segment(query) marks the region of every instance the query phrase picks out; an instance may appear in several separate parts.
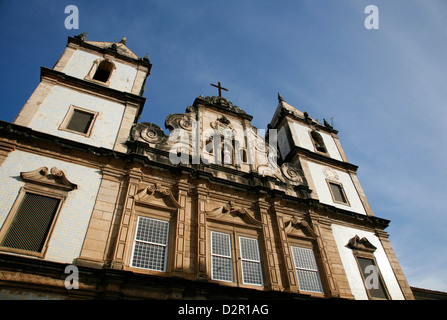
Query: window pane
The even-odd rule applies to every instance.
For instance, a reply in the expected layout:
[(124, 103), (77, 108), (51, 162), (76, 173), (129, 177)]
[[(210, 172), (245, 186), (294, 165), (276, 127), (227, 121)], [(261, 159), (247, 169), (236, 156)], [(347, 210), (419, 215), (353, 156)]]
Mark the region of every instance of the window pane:
[(379, 271), (374, 262), (374, 260), (365, 258), (357, 257), (361, 271), (365, 280), (365, 286), (370, 293), (371, 297), (384, 299), (388, 299), (382, 280), (379, 274)]
[(332, 193), (334, 197), (335, 201), (346, 203), (347, 203), (346, 199), (345, 197), (341, 186), (337, 184), (331, 183), (329, 183), (330, 187), (331, 187)]
[(71, 118), (70, 121), (67, 126), (67, 129), (86, 134), (87, 132), (88, 134), (89, 129), (94, 117), (94, 115), (89, 113), (80, 111), (78, 110), (74, 110)]
[(41, 251), (48, 235), (49, 230), (51, 226), (59, 205), (60, 200), (31, 193), (26, 193), (2, 242), (1, 245), (7, 247), (31, 251), (37, 252)]
[(258, 241), (255, 239), (240, 237), (240, 247), (242, 263), (242, 273), (243, 283), (251, 284), (262, 285), (262, 280), (260, 259), (258, 245)]
[(231, 252), (230, 235), (222, 233), (214, 232), (212, 232), (212, 254), (219, 255), (227, 257), (231, 257)]
[(233, 281), (233, 273), (231, 253), (231, 238), (229, 234), (227, 234), (216, 232), (211, 232), (211, 237), (212, 273), (212, 279), (216, 280), (229, 281)]
[(138, 224), (136, 232), (133, 256), (131, 266), (136, 267), (160, 271), (164, 271), (166, 266), (167, 250), (169, 227), (169, 222), (142, 217), (138, 217)]
[(311, 249), (296, 247), (292, 247), (292, 252), (296, 270), (296, 272), (300, 289), (304, 291), (319, 292), (323, 292), (322, 285), (319, 277), (318, 270), (313, 251)]
[(166, 247), (157, 245), (140, 242), (136, 242), (135, 245), (132, 266), (142, 268), (160, 271), (164, 271), (165, 267)]
[(232, 262), (231, 258), (222, 257), (218, 256), (213, 256), (212, 259), (212, 279), (216, 280), (229, 281), (233, 281)]

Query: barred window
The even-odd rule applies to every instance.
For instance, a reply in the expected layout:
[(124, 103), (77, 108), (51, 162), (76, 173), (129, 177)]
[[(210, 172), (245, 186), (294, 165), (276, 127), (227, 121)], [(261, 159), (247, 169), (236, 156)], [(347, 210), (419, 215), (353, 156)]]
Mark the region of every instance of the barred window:
[(135, 267), (159, 271), (165, 271), (166, 269), (168, 242), (169, 222), (140, 216), (138, 219), (131, 265), (133, 267)]
[(47, 239), (61, 200), (56, 198), (49, 197), (27, 192), (24, 196), (5, 235), (1, 241), (0, 246), (34, 252), (41, 252)]
[(298, 247), (292, 247), (292, 252), (297, 276), (300, 290), (305, 291), (314, 292), (318, 292), (322, 293), (323, 291), (314, 254), (312, 250), (310, 249)]
[(258, 243), (257, 239), (248, 238), (244, 237), (240, 237), (240, 250), (242, 265), (242, 277), (243, 283), (248, 284), (261, 285), (263, 284), (261, 266), (259, 251)]
[(211, 252), (212, 260), (211, 258), (212, 268), (212, 279), (232, 282), (233, 280), (232, 253), (231, 255), (231, 238), (229, 234), (211, 231)]

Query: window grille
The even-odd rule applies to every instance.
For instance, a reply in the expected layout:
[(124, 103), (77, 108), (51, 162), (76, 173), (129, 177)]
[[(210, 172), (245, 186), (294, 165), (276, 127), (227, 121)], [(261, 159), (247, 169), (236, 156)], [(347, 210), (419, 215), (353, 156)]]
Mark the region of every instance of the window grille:
[(1, 246), (18, 249), (36, 252), (41, 252), (48, 236), (52, 224), (60, 203), (60, 199), (53, 198), (31, 193), (25, 193), (24, 197), (1, 243)]
[(212, 274), (212, 279), (232, 282), (233, 280), (232, 253), (231, 255), (231, 239), (229, 234), (211, 231), (211, 236)]
[(259, 252), (258, 241), (255, 239), (250, 238), (240, 237), (240, 246), (242, 265), (242, 277), (243, 283), (247, 284), (262, 285), (263, 282), (262, 277), (260, 258)]
[(165, 271), (166, 267), (167, 253), (168, 239), (169, 223), (170, 222), (143, 217), (139, 217), (137, 227), (134, 246), (132, 262), (131, 266), (141, 268), (159, 271)]
[(323, 292), (323, 291), (314, 254), (312, 250), (310, 249), (298, 247), (292, 247), (292, 252), (297, 276), (300, 290), (304, 291), (315, 292)]

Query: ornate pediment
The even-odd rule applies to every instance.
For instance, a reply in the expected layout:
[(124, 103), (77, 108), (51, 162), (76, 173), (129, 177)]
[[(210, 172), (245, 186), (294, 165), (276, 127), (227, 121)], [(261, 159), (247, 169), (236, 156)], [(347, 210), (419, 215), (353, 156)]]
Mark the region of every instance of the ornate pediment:
[(22, 179), (26, 182), (28, 182), (46, 186), (52, 188), (60, 189), (65, 191), (69, 191), (77, 189), (77, 185), (70, 182), (67, 178), (64, 172), (55, 167), (50, 170), (46, 167), (42, 167), (36, 170), (28, 172), (21, 172), (20, 175)]
[(284, 230), (288, 236), (293, 236), (309, 238), (313, 238), (314, 239), (318, 237), (318, 236), (313, 230), (309, 224), (304, 220), (301, 219), (301, 220), (296, 217), (292, 217), (286, 224), (285, 222)]
[(244, 208), (238, 207), (235, 206), (232, 200), (225, 205), (214, 209), (210, 211), (206, 211), (207, 218), (214, 220), (225, 221), (232, 223), (239, 224), (242, 222), (257, 228), (259, 228), (262, 226), (262, 222), (254, 218), (249, 212), (249, 211)]
[(356, 236), (350, 239), (347, 245), (350, 248), (354, 250), (363, 251), (373, 253), (377, 248), (369, 242), (369, 241), (366, 237), (360, 238), (357, 234)]
[(139, 204), (162, 208), (167, 209), (175, 210), (181, 208), (180, 204), (177, 201), (170, 190), (166, 188), (161, 187), (161, 186), (159, 184), (146, 186), (141, 189), (140, 188), (138, 192), (134, 197), (137, 204)]

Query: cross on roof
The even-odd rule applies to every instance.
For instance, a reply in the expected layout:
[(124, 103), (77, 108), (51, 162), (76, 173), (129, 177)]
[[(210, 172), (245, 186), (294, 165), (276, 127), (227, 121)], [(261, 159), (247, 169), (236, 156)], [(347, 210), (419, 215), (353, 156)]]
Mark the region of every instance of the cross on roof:
[(219, 97), (223, 97), (221, 95), (221, 90), (229, 91), (228, 89), (221, 87), (221, 83), (219, 81), (218, 84), (219, 85), (211, 84), (210, 85), (215, 87), (219, 89), (218, 90)]

